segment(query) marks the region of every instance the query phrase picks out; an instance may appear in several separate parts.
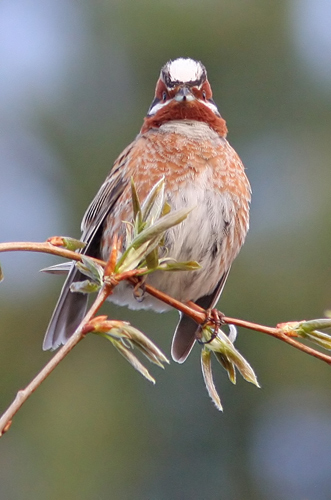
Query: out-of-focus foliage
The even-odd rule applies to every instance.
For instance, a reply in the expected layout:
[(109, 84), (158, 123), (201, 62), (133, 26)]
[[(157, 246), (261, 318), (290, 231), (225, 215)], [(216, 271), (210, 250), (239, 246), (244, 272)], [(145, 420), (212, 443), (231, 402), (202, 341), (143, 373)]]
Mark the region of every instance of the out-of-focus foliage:
[[(229, 139), (244, 161), (253, 189), (250, 234), (240, 255), (234, 265), (219, 306), (226, 314), (268, 324), (321, 317), (331, 303), (331, 204), (330, 191), (331, 167), (331, 67), (330, 4), (324, 0), (287, 0), (272, 3), (259, 0), (151, 1), (2, 0), (0, 7), (0, 155), (1, 240), (43, 240), (56, 233), (79, 237), (80, 218), (119, 153), (137, 134), (152, 98), (160, 67), (169, 59), (184, 55), (199, 59), (206, 65), (216, 101), (229, 127)], [(229, 384), (224, 370), (213, 368), (215, 383), (221, 392), (225, 414), (217, 412), (206, 394), (199, 366), (199, 349), (195, 349), (184, 366), (173, 363), (160, 373), (155, 388), (142, 379), (101, 339), (92, 336), (84, 340), (23, 407), (0, 444), (0, 497), (8, 500), (45, 498), (96, 499), (242, 499), (328, 499), (331, 491), (330, 466), (331, 368), (262, 334), (240, 331), (236, 346), (253, 367), (263, 388), (259, 391), (239, 380), (236, 387)], [(42, 339), (61, 285), (61, 278), (37, 274), (39, 268), (56, 263), (49, 257), (14, 254), (0, 258), (5, 279), (0, 286), (0, 406), (3, 411), (16, 394), (49, 359), (50, 354), (41, 352)], [(106, 313), (115, 319), (124, 319), (147, 334), (168, 354), (177, 313), (162, 315), (130, 311), (109, 305)]]

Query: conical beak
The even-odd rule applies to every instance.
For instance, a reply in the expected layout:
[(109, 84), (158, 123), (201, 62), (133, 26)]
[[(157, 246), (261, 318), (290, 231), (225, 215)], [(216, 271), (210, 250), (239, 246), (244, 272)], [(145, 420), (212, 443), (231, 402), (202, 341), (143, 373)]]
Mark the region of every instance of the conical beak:
[(184, 86), (179, 89), (174, 98), (177, 102), (186, 102), (184, 101), (190, 102), (196, 99), (195, 97), (187, 86)]

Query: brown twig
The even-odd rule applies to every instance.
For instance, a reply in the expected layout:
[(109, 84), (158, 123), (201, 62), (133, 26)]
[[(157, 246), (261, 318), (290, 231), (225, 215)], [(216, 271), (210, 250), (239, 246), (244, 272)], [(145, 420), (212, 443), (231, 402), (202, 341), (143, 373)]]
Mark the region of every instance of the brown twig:
[(28, 385), (25, 389), (20, 390), (17, 394), (14, 400), (0, 419), (0, 436), (9, 429), (13, 417), (25, 402), (58, 365), (81, 340), (86, 334), (88, 330), (87, 326), (89, 322), (95, 315), (107, 298), (111, 292), (111, 285), (104, 285), (101, 289), (96, 299), (79, 326), (63, 347), (58, 351), (38, 374)]
[[(331, 357), (295, 340), (289, 335), (285, 333), (282, 328), (269, 327), (262, 325), (234, 318), (224, 316), (222, 319), (227, 324), (231, 324), (270, 335), (293, 346), (294, 347), (331, 365)], [(47, 253), (59, 256), (73, 260), (81, 261), (81, 256), (80, 254), (64, 248), (55, 246), (47, 242), (43, 243), (27, 242), (17, 242), (13, 243), (0, 243), (0, 252), (15, 251), (29, 251)], [(146, 292), (189, 316), (198, 323), (201, 324), (206, 320), (206, 314), (204, 310), (197, 305), (193, 308), (174, 299), (149, 285), (144, 284)], [(131, 276), (129, 272), (124, 278), (124, 276), (120, 279), (128, 279), (135, 285), (139, 282), (137, 278)], [(93, 258), (93, 260), (103, 267), (106, 267), (106, 262)], [(143, 273), (144, 269), (139, 272)]]
[[(58, 256), (66, 258), (72, 260), (81, 261), (82, 259), (81, 254), (75, 252), (71, 250), (68, 250), (62, 247), (55, 246), (48, 242), (41, 243), (37, 242), (7, 242), (5, 243), (0, 243), (0, 252), (19, 251), (38, 252), (43, 253), (47, 253)], [(93, 258), (95, 262), (104, 267), (105, 267), (106, 263), (101, 260)]]
[[(252, 330), (267, 334), (287, 343), (296, 348), (327, 363), (331, 365), (331, 357), (293, 339), (293, 334), (286, 334), (281, 327), (270, 327), (243, 320), (226, 316), (222, 316), (222, 321), (226, 324), (230, 324)], [(193, 309), (187, 305), (186, 305), (150, 286), (146, 284), (144, 286), (146, 291), (150, 294), (187, 315), (200, 324), (204, 323), (206, 319), (206, 313), (204, 309), (195, 304)], [(137, 284), (138, 280), (134, 278), (129, 279), (133, 284)]]
[[(25, 389), (18, 392), (15, 399), (0, 419), (0, 436), (9, 429), (13, 417), (29, 397), (88, 332), (88, 324), (111, 293), (115, 285), (125, 278), (135, 285), (139, 282), (137, 275), (144, 273), (144, 269), (137, 271), (130, 271), (116, 276), (116, 281), (111, 279), (111, 271), (116, 260), (114, 255), (118, 248), (115, 241), (109, 263), (93, 258), (94, 261), (105, 268), (108, 263), (107, 271), (108, 276), (96, 299), (81, 323), (74, 333), (67, 342), (53, 357)], [(296, 348), (331, 365), (331, 357), (307, 346), (293, 339), (293, 334), (285, 333), (285, 329), (280, 325), (274, 328), (230, 317), (222, 316), (222, 321), (227, 324), (231, 324), (270, 335), (291, 345)], [(48, 242), (43, 243), (25, 242), (16, 242), (14, 243), (0, 243), (0, 252), (17, 251), (27, 251), (47, 253), (78, 261), (82, 260), (81, 254), (55, 245)], [(146, 292), (189, 316), (199, 324), (206, 322), (206, 311), (195, 304), (191, 307), (178, 301), (149, 285), (144, 284)], [(58, 241), (55, 237), (51, 241)]]

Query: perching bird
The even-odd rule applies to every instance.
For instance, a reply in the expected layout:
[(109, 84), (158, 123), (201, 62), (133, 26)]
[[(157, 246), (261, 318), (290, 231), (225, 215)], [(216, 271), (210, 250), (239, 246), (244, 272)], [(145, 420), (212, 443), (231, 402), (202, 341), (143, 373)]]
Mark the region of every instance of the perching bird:
[[(197, 261), (202, 267), (196, 271), (166, 272), (158, 271), (148, 276), (147, 283), (183, 302), (192, 301), (205, 309), (214, 308), (221, 294), (232, 263), (244, 242), (249, 225), (250, 184), (245, 174), (243, 164), (235, 151), (226, 140), (227, 127), (212, 98), (212, 92), (205, 68), (200, 61), (181, 58), (169, 62), (162, 68), (156, 87), (155, 95), (140, 132), (136, 138), (121, 154), (87, 210), (82, 222), (82, 239), (86, 244), (83, 253), (106, 260), (109, 256), (114, 234), (122, 234), (125, 242), (125, 226), (123, 222), (132, 219), (131, 196), (131, 178), (133, 178), (139, 198), (143, 201), (157, 181), (164, 175), (166, 198), (173, 211), (184, 207), (195, 207), (181, 224), (167, 231), (165, 241), (168, 256), (178, 261)], [(86, 294), (70, 292), (70, 285), (85, 278), (73, 264), (63, 288), (46, 333), (43, 348), (54, 349), (67, 341), (85, 315), (88, 298)], [(178, 362), (184, 362), (192, 348), (200, 327), (187, 316), (181, 315), (172, 342), (172, 358)], [(135, 309), (152, 309), (160, 312), (168, 310), (168, 306), (146, 293), (142, 301), (136, 299), (131, 285), (123, 281), (109, 298), (112, 302)]]

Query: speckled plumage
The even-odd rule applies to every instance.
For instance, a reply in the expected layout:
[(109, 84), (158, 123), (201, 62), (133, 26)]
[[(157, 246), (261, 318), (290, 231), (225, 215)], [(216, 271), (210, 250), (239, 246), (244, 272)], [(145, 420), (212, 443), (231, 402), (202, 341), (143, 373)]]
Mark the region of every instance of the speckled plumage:
[[(206, 308), (214, 307), (221, 293), (232, 263), (244, 242), (249, 223), (250, 188), (241, 160), (226, 139), (226, 124), (219, 114), (211, 96), (211, 90), (204, 67), (200, 63), (193, 61), (181, 72), (177, 62), (173, 69), (175, 76), (187, 73), (192, 67), (204, 80), (200, 82), (170, 82), (171, 74), (163, 75), (170, 63), (163, 67), (156, 89), (156, 95), (139, 135), (122, 153), (85, 214), (82, 224), (82, 239), (87, 242), (86, 253), (107, 260), (115, 232), (126, 236), (122, 221), (132, 219), (130, 180), (133, 176), (140, 200), (143, 200), (157, 181), (165, 175), (167, 200), (172, 209), (195, 207), (184, 222), (168, 231), (165, 240), (168, 255), (179, 261), (196, 260), (203, 267), (197, 271), (187, 271), (172, 273), (155, 272), (147, 278), (147, 283), (183, 302), (193, 301)], [(69, 289), (71, 282), (81, 278), (74, 268), (69, 274), (45, 337), (44, 348), (55, 348), (66, 341), (84, 316), (87, 298), (83, 295), (71, 293)], [(193, 346), (198, 326), (191, 320), (183, 316), (176, 330), (172, 346), (172, 355), (176, 361), (183, 362)], [(164, 312), (169, 307), (147, 294), (141, 302), (136, 300), (128, 283), (121, 283), (109, 300), (134, 309), (152, 309)], [(203, 68), (194, 68), (193, 62)]]

